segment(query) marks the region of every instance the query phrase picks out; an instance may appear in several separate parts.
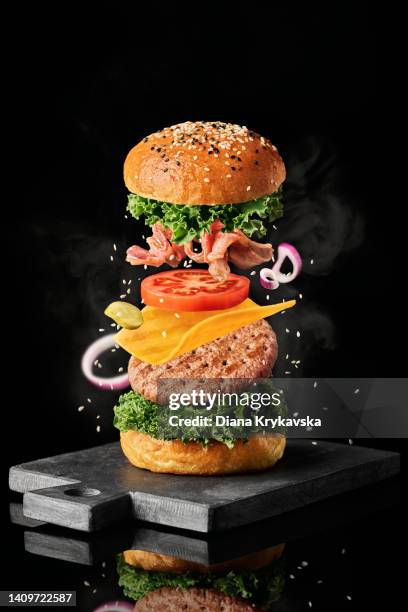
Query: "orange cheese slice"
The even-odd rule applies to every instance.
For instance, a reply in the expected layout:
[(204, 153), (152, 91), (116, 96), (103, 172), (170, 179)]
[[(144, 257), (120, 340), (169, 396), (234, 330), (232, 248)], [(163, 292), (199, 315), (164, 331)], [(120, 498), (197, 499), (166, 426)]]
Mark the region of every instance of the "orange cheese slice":
[(230, 309), (213, 311), (183, 312), (178, 313), (147, 306), (142, 311), (144, 323), (137, 329), (133, 330), (123, 329), (116, 335), (115, 340), (127, 352), (145, 362), (155, 365), (163, 364), (176, 357), (245, 326), (294, 306), (295, 300), (264, 306), (259, 306), (249, 299)]

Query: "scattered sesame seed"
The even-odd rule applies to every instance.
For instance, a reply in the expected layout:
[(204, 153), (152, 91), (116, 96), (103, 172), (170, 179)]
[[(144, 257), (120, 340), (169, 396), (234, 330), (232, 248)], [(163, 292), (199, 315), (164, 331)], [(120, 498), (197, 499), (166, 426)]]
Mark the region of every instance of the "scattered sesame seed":
[(300, 337), (300, 332), (298, 331), (297, 330), (296, 335), (299, 339)]
[(208, 183), (209, 182), (210, 182), (208, 178), (204, 178), (204, 182)]
[(315, 264), (314, 263), (314, 259), (311, 259), (310, 262), (311, 265)]
[(103, 328), (99, 328), (98, 332), (99, 330), (99, 332), (103, 332), (106, 330)]
[(285, 329), (286, 333), (290, 333), (290, 330), (287, 328)]
[(96, 432), (99, 433), (101, 430), (101, 428), (99, 424), (96, 428)]
[(114, 242), (113, 247), (114, 251), (117, 251), (117, 247), (115, 243)]
[(110, 261), (113, 262), (114, 260), (113, 256), (111, 254), (110, 259)]
[(354, 443), (352, 439), (348, 439), (348, 441), (349, 445), (353, 445)]
[(167, 336), (167, 333), (164, 329), (161, 333), (162, 336), (165, 337)]
[(315, 446), (318, 444), (317, 441), (312, 441), (312, 445), (316, 445)]
[(124, 371), (124, 369), (122, 366), (118, 368), (118, 372), (120, 373)]
[(90, 583), (89, 582), (85, 580), (83, 584), (88, 587), (90, 586)]
[(232, 175), (231, 174), (227, 174), (226, 177), (227, 178), (231, 178)]
[(352, 597), (350, 595), (346, 595), (346, 599), (350, 601), (352, 600)]
[(318, 382), (316, 380), (313, 385), (314, 389), (315, 388), (318, 386)]
[(308, 566), (308, 562), (306, 561), (302, 561), (301, 563), (302, 567), (306, 567)]
[(299, 293), (299, 298), (302, 299), (303, 299), (303, 294)]
[(208, 172), (211, 170), (207, 167), (204, 167), (204, 171)]
[(289, 574), (289, 578), (291, 579), (295, 579), (295, 576), (293, 574)]
[(89, 398), (87, 398), (87, 402), (90, 403), (92, 403), (92, 400)]
[(361, 389), (357, 388), (354, 390), (354, 394), (358, 394), (360, 390)]
[(160, 298), (159, 301), (161, 303), (165, 302), (164, 301), (164, 298)]
[(251, 190), (251, 186), (247, 186), (246, 189), (246, 191), (250, 191)]
[(80, 412), (84, 410), (85, 406), (84, 405), (80, 405), (82, 406), (79, 406), (77, 410), (79, 411), (77, 412)]
[(270, 299), (270, 297), (269, 293), (266, 297), (266, 300), (269, 301)]
[(176, 312), (175, 314), (174, 312), (175, 317), (179, 319), (180, 319), (180, 314)]
[(251, 271), (250, 274), (252, 276), (256, 275), (256, 271)]
[(126, 298), (126, 294), (121, 294), (120, 297), (120, 299), (122, 299)]

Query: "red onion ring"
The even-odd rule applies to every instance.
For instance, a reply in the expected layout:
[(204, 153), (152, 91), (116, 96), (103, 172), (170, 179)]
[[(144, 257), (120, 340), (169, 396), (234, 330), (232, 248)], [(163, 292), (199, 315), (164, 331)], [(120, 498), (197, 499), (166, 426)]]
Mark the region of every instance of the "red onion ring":
[(272, 290), (277, 289), (279, 285), (274, 272), (273, 269), (267, 268), (263, 268), (260, 272), (260, 283), (265, 289)]
[(109, 334), (97, 339), (88, 347), (82, 357), (81, 364), (82, 371), (87, 380), (101, 389), (108, 390), (118, 390), (126, 388), (129, 386), (129, 379), (127, 373), (112, 377), (101, 377), (94, 374), (92, 370), (93, 363), (99, 356), (102, 353), (108, 349), (115, 346), (115, 334)]
[[(299, 275), (302, 269), (302, 260), (299, 253), (293, 245), (286, 243), (281, 243), (278, 247), (278, 257), (272, 268), (263, 268), (260, 272), (260, 283), (265, 289), (272, 290), (278, 288), (279, 284), (285, 284), (291, 282)], [(287, 257), (290, 261), (293, 269), (288, 275), (281, 272), (281, 269), (283, 262)]]
[(102, 604), (96, 608), (95, 608), (93, 612), (133, 612), (134, 608), (134, 604), (121, 600), (113, 601)]

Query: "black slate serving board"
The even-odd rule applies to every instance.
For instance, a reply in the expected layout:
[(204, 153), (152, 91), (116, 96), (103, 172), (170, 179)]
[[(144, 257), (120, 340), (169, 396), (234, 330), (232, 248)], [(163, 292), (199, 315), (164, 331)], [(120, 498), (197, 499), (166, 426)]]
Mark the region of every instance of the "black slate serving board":
[(375, 483), (399, 472), (399, 454), (390, 452), (320, 441), (314, 446), (310, 440), (289, 440), (284, 457), (272, 470), (255, 474), (208, 477), (182, 476), (154, 474), (131, 466), (123, 455), (118, 443), (114, 443), (18, 465), (10, 468), (9, 483), (11, 490), (24, 493), (23, 512), (26, 517), (83, 531), (93, 531), (130, 517), (159, 524), (201, 532), (209, 532), (229, 529), (271, 517), (365, 485)]
[(143, 550), (207, 565), (220, 563), (259, 551), (282, 542), (286, 543), (321, 533), (339, 526), (344, 526), (400, 503), (400, 488), (397, 476), (386, 480), (317, 502), (289, 512), (244, 526), (224, 531), (205, 534), (133, 521), (125, 521), (100, 531), (90, 533), (77, 531), (26, 518), (23, 514), (22, 504), (10, 503), (10, 515), (11, 521), (24, 527), (24, 545), (27, 552), (38, 555), (85, 565), (93, 565), (112, 558), (125, 550)]

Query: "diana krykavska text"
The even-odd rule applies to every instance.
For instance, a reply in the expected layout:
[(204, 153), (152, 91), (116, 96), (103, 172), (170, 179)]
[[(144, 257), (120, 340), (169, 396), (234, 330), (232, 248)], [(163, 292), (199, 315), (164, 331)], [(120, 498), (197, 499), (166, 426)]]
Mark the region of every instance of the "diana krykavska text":
[(185, 392), (167, 392), (167, 400), (166, 423), (162, 422), (164, 429), (175, 428), (185, 431), (192, 428), (201, 432), (204, 437), (210, 436), (216, 430), (225, 437), (237, 438), (261, 431), (272, 434), (285, 433), (288, 428), (292, 429), (321, 427), (321, 420), (306, 416), (298, 417), (294, 415), (289, 417), (286, 403), (282, 392), (276, 389), (258, 392), (248, 391), (231, 392), (218, 389), (214, 391), (195, 388)]

